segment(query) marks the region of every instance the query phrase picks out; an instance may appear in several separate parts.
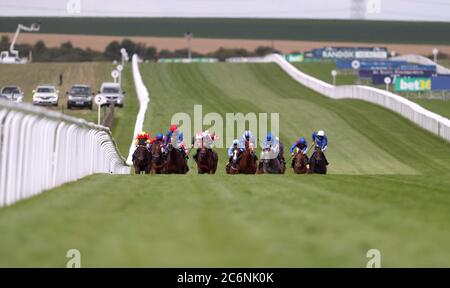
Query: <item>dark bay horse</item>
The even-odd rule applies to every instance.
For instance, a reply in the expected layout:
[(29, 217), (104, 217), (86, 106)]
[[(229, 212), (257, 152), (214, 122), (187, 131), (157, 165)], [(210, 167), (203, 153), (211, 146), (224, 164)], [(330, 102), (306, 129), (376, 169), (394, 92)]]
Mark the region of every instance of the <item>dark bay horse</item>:
[(162, 143), (161, 141), (157, 141), (152, 144), (151, 151), (151, 156), (152, 160), (151, 171), (152, 174), (161, 174), (163, 170), (165, 162), (163, 153), (162, 148)]
[(309, 172), (309, 165), (307, 157), (305, 154), (298, 152), (297, 152), (294, 157), (294, 163), (293, 167), (294, 173), (299, 174), (305, 174)]
[(166, 174), (186, 174), (188, 171), (188, 167), (186, 161), (179, 150), (174, 147), (170, 144), (168, 144), (167, 150), (168, 148), (165, 164), (162, 172)]
[(149, 174), (150, 173), (151, 165), (151, 158), (150, 154), (148, 150), (145, 146), (141, 145), (139, 145), (135, 150), (133, 154), (133, 165), (135, 169), (135, 173), (138, 174), (142, 174), (140, 173), (145, 172), (145, 174)]
[(257, 169), (257, 165), (255, 156), (254, 155), (254, 148), (250, 146), (250, 142), (248, 140), (246, 141), (245, 142), (245, 149), (241, 154), (239, 157), (238, 173), (241, 174), (255, 174)]
[(322, 150), (318, 147), (316, 147), (314, 152), (310, 159), (310, 164), (309, 171), (310, 173), (325, 174), (327, 173), (327, 166), (325, 158)]
[(263, 151), (263, 154), (261, 159), (259, 162), (257, 173), (260, 174), (267, 174), (265, 173), (274, 174), (283, 174), (284, 170), (278, 158), (276, 157), (274, 158), (267, 155), (270, 153), (270, 150), (265, 150), (267, 151)]
[(199, 174), (204, 174), (206, 173), (211, 174), (215, 174), (217, 168), (218, 156), (216, 152), (212, 150), (208, 149), (204, 147), (200, 147), (198, 151), (196, 159), (198, 171)]

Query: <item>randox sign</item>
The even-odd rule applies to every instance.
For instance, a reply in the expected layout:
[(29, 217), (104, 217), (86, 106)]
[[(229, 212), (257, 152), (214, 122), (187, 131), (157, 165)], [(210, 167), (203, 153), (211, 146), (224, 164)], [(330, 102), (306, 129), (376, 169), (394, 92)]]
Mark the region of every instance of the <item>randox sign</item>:
[(431, 78), (413, 78), (397, 77), (395, 80), (395, 90), (401, 92), (409, 91), (411, 92), (426, 91), (430, 91), (431, 89)]

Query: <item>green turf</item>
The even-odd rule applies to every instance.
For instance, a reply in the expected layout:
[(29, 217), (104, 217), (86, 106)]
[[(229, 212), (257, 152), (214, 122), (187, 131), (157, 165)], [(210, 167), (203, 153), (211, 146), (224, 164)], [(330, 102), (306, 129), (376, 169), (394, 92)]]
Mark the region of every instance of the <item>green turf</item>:
[[(328, 83), (333, 84), (333, 78), (331, 74), (332, 69), (337, 71), (335, 62), (302, 62), (300, 63), (292, 63), (294, 66), (303, 72), (308, 74)], [(336, 77), (336, 85), (350, 85), (357, 84), (357, 75), (353, 74), (350, 72), (345, 72), (339, 71)]]
[(218, 175), (137, 176), (133, 175), (121, 176), (97, 175), (52, 190), (34, 198), (0, 210), (0, 266), (65, 266), (65, 252), (73, 247), (81, 251), (83, 266), (229, 266), (233, 267), (276, 266), (365, 266), (367, 249), (375, 248), (382, 252), (382, 266), (450, 266), (450, 231), (446, 228), (450, 218), (448, 211), (450, 200), (450, 144), (427, 132), (381, 107), (355, 100), (329, 100), (299, 85), (274, 64), (143, 64), (141, 71), (151, 94), (151, 107), (145, 124), (153, 132), (167, 128), (172, 114), (180, 111), (192, 113), (193, 104), (203, 104), (204, 112), (280, 112), (281, 139), (287, 144), (300, 135), (309, 135), (312, 130), (322, 128), (328, 132), (330, 142), (328, 152), (330, 176), (295, 175), (290, 171), (285, 175), (234, 176), (224, 175), (224, 151), (219, 151), (221, 159)]
[(406, 22), (384, 21), (332, 20), (291, 19), (231, 19), (209, 18), (120, 18), (100, 17), (84, 18), (74, 17), (69, 18), (59, 17), (55, 18), (37, 17), (2, 17), (0, 21), (0, 32), (15, 32), (18, 23), (28, 24), (38, 21), (42, 24), (40, 32), (46, 33), (141, 36), (180, 37), (187, 31), (193, 32), (196, 38), (223, 38), (256, 39), (302, 40), (315, 41), (341, 41), (383, 43), (448, 44), (450, 40), (448, 33), (450, 23), (442, 22)]

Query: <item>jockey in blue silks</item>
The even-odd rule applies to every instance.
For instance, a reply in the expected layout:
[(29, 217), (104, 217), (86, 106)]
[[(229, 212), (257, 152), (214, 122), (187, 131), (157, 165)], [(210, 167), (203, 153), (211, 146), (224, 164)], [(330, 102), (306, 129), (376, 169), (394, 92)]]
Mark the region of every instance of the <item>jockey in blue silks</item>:
[[(291, 156), (292, 155), (294, 155), (294, 150), (297, 148), (299, 152), (306, 155), (307, 150), (308, 150), (308, 144), (305, 138), (304, 137), (300, 137), (297, 141), (293, 143), (290, 149)], [(294, 161), (295, 159), (293, 157), (291, 164), (292, 169), (294, 166)], [(307, 158), (308, 160), (308, 157), (306, 156)]]
[(252, 156), (257, 160), (257, 157), (255, 152), (256, 142), (255, 138), (254, 137), (251, 132), (252, 131), (246, 130), (240, 140), (240, 147), (241, 151), (244, 151), (245, 149), (245, 142), (248, 141), (249, 141), (250, 147), (253, 148)]
[[(312, 139), (315, 144), (315, 148), (317, 148), (324, 152), (327, 150), (328, 140), (326, 135), (324, 131), (322, 130), (318, 130), (320, 131), (314, 131), (312, 134)], [(329, 164), (324, 154), (323, 153), (326, 164), (327, 165)], [(315, 153), (314, 151), (313, 155)]]

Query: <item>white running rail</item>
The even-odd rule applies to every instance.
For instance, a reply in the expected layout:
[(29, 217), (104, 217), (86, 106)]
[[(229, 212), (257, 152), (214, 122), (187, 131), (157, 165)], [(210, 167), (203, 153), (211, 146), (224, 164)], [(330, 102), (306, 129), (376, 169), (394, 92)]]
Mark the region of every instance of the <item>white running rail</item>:
[(300, 71), (281, 56), (277, 54), (272, 54), (265, 57), (253, 58), (233, 58), (231, 62), (255, 62), (276, 63), (289, 75), (295, 80), (305, 86), (321, 94), (334, 99), (358, 99), (380, 105), (399, 114), (413, 122), (419, 126), (449, 141), (450, 141), (450, 120), (442, 116), (428, 110), (419, 105), (393, 93), (371, 87), (359, 85), (352, 85), (334, 86), (311, 76)]
[(22, 103), (18, 104), (0, 100), (0, 207), (12, 204), (20, 200), (25, 199), (62, 184), (96, 173), (130, 174), (130, 167), (126, 165), (125, 160), (120, 154), (108, 128), (90, 123), (84, 120), (67, 116), (60, 113)]
[(132, 70), (135, 87), (140, 106), (138, 114), (136, 120), (135, 124), (133, 137), (131, 143), (128, 156), (126, 161), (128, 165), (132, 165), (132, 156), (134, 152), (135, 148), (134, 139), (134, 135), (144, 130), (143, 129), (143, 125), (148, 105), (150, 100), (148, 91), (142, 80), (142, 78), (139, 69), (139, 58), (135, 53), (132, 58)]

